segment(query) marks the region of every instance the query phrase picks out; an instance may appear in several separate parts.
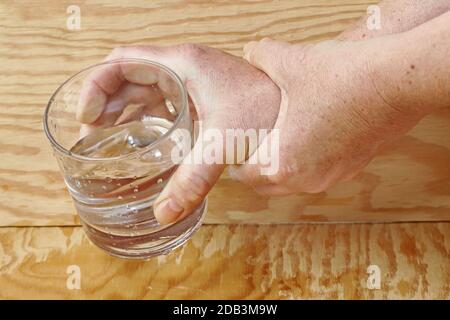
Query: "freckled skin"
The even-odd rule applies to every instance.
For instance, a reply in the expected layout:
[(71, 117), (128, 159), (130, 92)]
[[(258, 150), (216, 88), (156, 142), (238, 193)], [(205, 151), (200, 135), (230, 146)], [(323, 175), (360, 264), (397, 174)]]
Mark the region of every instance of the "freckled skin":
[[(406, 32), (357, 41), (326, 41), (312, 45), (293, 45), (268, 39), (247, 45), (244, 51), (249, 62), (267, 73), (281, 89), (282, 95), (280, 115), (274, 128), (280, 129), (280, 171), (272, 176), (260, 176), (260, 166), (248, 164), (231, 170), (232, 178), (251, 185), (262, 194), (288, 194), (298, 192), (321, 192), (340, 180), (347, 180), (357, 174), (373, 157), (383, 147), (408, 131), (423, 117), (437, 108), (450, 107), (450, 33), (450, 11)], [(276, 57), (270, 52), (277, 52)]]
[(382, 35), (394, 34), (403, 32), (409, 30), (434, 18), (449, 10), (450, 10), (450, 1), (446, 0), (385, 0), (377, 4), (380, 9), (381, 29), (368, 30), (367, 25), (367, 20), (370, 13), (363, 16), (359, 21), (348, 28), (337, 37), (337, 40), (359, 40), (365, 38), (371, 38)]
[[(253, 67), (242, 60), (211, 48), (190, 44), (167, 47), (139, 47), (118, 49), (113, 52), (112, 58), (131, 56), (148, 58), (169, 66), (183, 79), (192, 101), (191, 108), (195, 117), (204, 120), (207, 126), (221, 129), (230, 128), (280, 128), (280, 170), (273, 176), (263, 176), (259, 166), (246, 164), (230, 171), (231, 177), (255, 187), (258, 192), (265, 194), (286, 194), (302, 191), (319, 193), (338, 181), (351, 178), (372, 159), (378, 150), (414, 126), (421, 118), (434, 109), (450, 105), (449, 72), (449, 16), (450, 2), (446, 0), (421, 1), (417, 0), (383, 1), (380, 5), (383, 16), (383, 27), (379, 30), (367, 30), (366, 17), (332, 41), (326, 41), (313, 45), (301, 46), (264, 40), (256, 51), (247, 46), (246, 55)], [(183, 164), (178, 169), (156, 202), (155, 215), (160, 222), (168, 223), (187, 215), (202, 201), (219, 177), (225, 166), (209, 165), (191, 166)], [(81, 109), (79, 116), (80, 121), (91, 124), (103, 111), (103, 104), (93, 100), (89, 108)], [(176, 200), (183, 209), (180, 215), (164, 211), (157, 205), (169, 199)], [(108, 87), (94, 87), (95, 94), (112, 95), (119, 87), (107, 81)], [(148, 85), (150, 80), (140, 76), (135, 76), (140, 85)], [(196, 186), (195, 192), (190, 193), (189, 182)]]
[[(193, 44), (185, 44), (176, 46), (162, 47), (149, 46), (117, 48), (108, 56), (109, 60), (125, 57), (138, 57), (155, 61), (166, 65), (178, 74), (186, 86), (191, 102), (190, 109), (194, 118), (203, 121), (204, 130), (211, 128), (220, 130), (225, 137), (225, 129), (270, 129), (274, 126), (280, 107), (280, 90), (265, 74), (242, 59), (215, 49)], [(110, 68), (96, 74), (84, 86), (84, 93), (78, 111), (78, 119), (90, 127), (108, 126), (124, 117), (124, 110), (120, 109), (108, 113), (114, 99), (129, 100), (135, 95), (140, 96), (139, 101), (146, 100), (157, 101), (155, 93), (150, 90), (150, 85), (157, 85), (164, 91), (164, 87), (170, 87), (166, 78), (150, 76), (143, 68), (132, 68), (124, 72), (124, 68)], [(225, 168), (225, 164), (187, 164), (182, 162), (155, 202), (155, 216), (162, 223), (170, 223), (187, 215), (200, 205)], [(193, 152), (202, 154), (202, 144), (196, 143)], [(128, 92), (132, 92), (130, 99), (123, 99), (129, 96)], [(123, 84), (124, 79), (131, 84)], [(136, 113), (130, 112), (129, 117)]]

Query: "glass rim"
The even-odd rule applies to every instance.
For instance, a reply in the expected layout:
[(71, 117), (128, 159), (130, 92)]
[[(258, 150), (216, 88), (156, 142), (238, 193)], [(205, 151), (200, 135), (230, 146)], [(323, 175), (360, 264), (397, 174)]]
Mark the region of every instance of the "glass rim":
[[(79, 71), (71, 76), (62, 83), (58, 87), (53, 93), (48, 102), (43, 117), (44, 131), (53, 148), (59, 152), (69, 157), (82, 161), (113, 161), (130, 158), (137, 155), (147, 152), (166, 139), (175, 131), (182, 118), (186, 113), (188, 109), (188, 98), (187, 91), (180, 77), (170, 68), (160, 63), (151, 60), (139, 58), (120, 58), (106, 61), (88, 66)], [(182, 98), (181, 105), (182, 103), (181, 109), (173, 123), (173, 126), (166, 132), (153, 142), (143, 148), (127, 154), (111, 157), (94, 157), (84, 156), (70, 151), (58, 143), (50, 131), (48, 121), (49, 112), (57, 94), (61, 91), (63, 87), (87, 71), (92, 70), (101, 66), (114, 64), (115, 63), (122, 63), (124, 62), (135, 62), (150, 65), (164, 70), (171, 76), (173, 77), (181, 93)]]

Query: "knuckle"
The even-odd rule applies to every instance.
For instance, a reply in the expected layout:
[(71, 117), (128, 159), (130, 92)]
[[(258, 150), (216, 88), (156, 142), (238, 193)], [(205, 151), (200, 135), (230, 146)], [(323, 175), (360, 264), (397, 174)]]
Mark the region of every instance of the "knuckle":
[(186, 58), (190, 61), (196, 61), (200, 59), (204, 54), (206, 49), (202, 46), (198, 44), (192, 43), (187, 43), (179, 45), (179, 49)]

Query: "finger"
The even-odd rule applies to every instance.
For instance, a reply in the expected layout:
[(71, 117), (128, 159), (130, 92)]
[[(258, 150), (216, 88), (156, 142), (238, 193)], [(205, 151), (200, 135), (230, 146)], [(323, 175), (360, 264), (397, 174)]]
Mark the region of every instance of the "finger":
[(106, 103), (107, 99), (107, 93), (94, 82), (93, 81), (88, 84), (83, 85), (80, 95), (77, 108), (76, 115), (76, 119), (80, 122), (88, 124), (94, 122), (101, 114)]
[(255, 187), (255, 186), (272, 184), (271, 176), (277, 174), (279, 162), (279, 136), (272, 130), (269, 135), (262, 140), (257, 149), (244, 164), (236, 166), (229, 166), (228, 173), (232, 179), (251, 186)]
[(283, 53), (290, 45), (287, 43), (273, 40), (268, 38), (265, 38), (258, 42), (253, 41), (248, 43), (244, 48), (244, 57), (250, 64), (265, 72), (280, 88), (283, 83), (283, 60), (284, 56)]
[(135, 120), (142, 119), (143, 116), (146, 108), (147, 107), (143, 104), (129, 104), (123, 111), (115, 121), (114, 124), (115, 126), (130, 122)]
[(156, 117), (166, 119), (171, 121), (175, 120), (176, 116), (169, 111), (166, 105), (165, 101), (161, 101), (158, 105), (154, 106), (155, 105), (131, 104), (126, 107), (117, 119), (113, 125), (118, 125), (137, 120), (143, 120), (147, 116)]
[[(136, 63), (127, 62), (125, 63), (112, 63), (101, 66), (90, 74), (83, 83), (79, 100), (76, 117), (78, 121), (85, 123), (91, 123), (97, 120), (104, 110), (108, 96), (114, 94), (122, 85), (126, 81), (137, 84), (146, 85), (156, 84), (161, 76), (160, 70), (154, 66), (136, 61)], [(180, 59), (174, 56), (170, 47), (132, 47), (128, 48), (120, 48), (113, 51), (105, 60), (114, 60), (124, 58), (138, 58), (151, 60), (167, 66), (172, 69), (181, 70), (182, 63), (179, 61)]]
[[(120, 116), (124, 115), (123, 118), (130, 113), (136, 114), (136, 110), (145, 108), (146, 107), (154, 107), (160, 104), (164, 99), (161, 93), (157, 87), (153, 85), (139, 85), (132, 83), (125, 83), (117, 92), (110, 97), (102, 114), (93, 124), (105, 126), (105, 122), (100, 121), (105, 117), (108, 117), (108, 125), (114, 124)], [(114, 114), (115, 119), (112, 118)]]
[(94, 126), (89, 124), (81, 124), (79, 131), (79, 140), (83, 139), (85, 137), (90, 134), (94, 132), (97, 127)]
[(154, 212), (156, 219), (162, 224), (166, 224), (174, 222), (183, 218), (191, 213), (200, 205), (219, 178), (224, 169), (224, 165), (191, 165), (181, 165), (177, 170), (165, 188), (156, 201)]
[(80, 131), (80, 135), (83, 136), (87, 133), (91, 132), (95, 129), (109, 127), (113, 125), (121, 114), (123, 110), (126, 105), (125, 102), (119, 99), (113, 99), (107, 103), (106, 106), (100, 116), (98, 116), (96, 120), (89, 124), (82, 124)]
[(246, 164), (229, 166), (227, 171), (231, 179), (250, 186), (255, 187), (259, 185), (263, 185), (272, 183), (267, 176), (261, 175), (260, 170), (260, 166), (257, 164), (252, 164), (244, 163)]
[(164, 95), (164, 96), (168, 101), (177, 114), (181, 111), (182, 102), (181, 104), (182, 97), (180, 95), (181, 90), (178, 88), (178, 84), (164, 72), (159, 72), (158, 79), (158, 86), (161, 91)]
[(79, 104), (77, 110), (77, 120), (84, 123), (91, 123), (97, 120), (105, 110), (106, 103), (108, 96), (113, 95), (117, 92), (126, 81), (134, 84), (147, 85), (151, 85), (157, 83), (158, 76), (156, 69), (151, 66), (145, 66), (135, 63), (115, 63), (117, 64), (106, 65), (97, 70), (90, 75), (83, 84), (80, 95)]
[[(98, 118), (93, 122), (89, 124), (83, 123), (80, 128), (79, 135), (80, 139), (85, 137), (87, 135), (93, 133), (96, 129), (101, 128), (109, 127), (118, 124), (118, 120), (127, 108), (123, 111), (125, 103), (120, 100), (115, 100), (108, 102), (106, 108)], [(128, 121), (123, 121), (120, 123), (124, 123)], [(135, 106), (134, 104), (130, 106)]]
[(76, 117), (77, 120), (83, 123), (91, 123), (98, 119), (98, 118), (103, 112), (108, 96), (112, 94), (117, 90), (118, 90), (125, 80), (120, 68), (119, 64), (107, 65), (99, 66), (98, 69), (91, 72), (87, 78), (83, 82), (78, 103)]
[(158, 111), (164, 109), (160, 107), (164, 100), (164, 98), (159, 89), (154, 85), (146, 86), (128, 83), (119, 91), (111, 97), (103, 113), (116, 112), (120, 112), (112, 124), (116, 125), (131, 121), (140, 119), (146, 113), (151, 114), (153, 108), (155, 112), (154, 116), (170, 116), (170, 114), (166, 108), (166, 113), (160, 112)]
[[(95, 128), (101, 128), (124, 123), (137, 119), (145, 113), (151, 114), (151, 109), (144, 109), (159, 106), (163, 101), (163, 97), (156, 86), (146, 86), (129, 83), (124, 83), (117, 92), (110, 97), (101, 115), (93, 122), (89, 124), (83, 124), (80, 129), (80, 136), (81, 138), (92, 132)], [(171, 114), (167, 113), (157, 113), (162, 116)], [(160, 107), (156, 107), (156, 109), (160, 109)]]
[(190, 153), (180, 165), (164, 189), (155, 201), (154, 208), (154, 214), (156, 218), (160, 223), (165, 224), (171, 223), (176, 221), (182, 219), (196, 209), (200, 205), (219, 178), (225, 167), (225, 164), (200, 164), (192, 163), (192, 155), (197, 154), (203, 155), (202, 144), (197, 142), (194, 146)]

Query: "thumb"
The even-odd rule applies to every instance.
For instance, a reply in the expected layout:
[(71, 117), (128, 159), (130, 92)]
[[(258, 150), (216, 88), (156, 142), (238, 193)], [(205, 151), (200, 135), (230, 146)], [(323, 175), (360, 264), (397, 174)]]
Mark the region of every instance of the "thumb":
[[(200, 137), (189, 154), (180, 165), (154, 203), (154, 214), (159, 223), (164, 224), (171, 223), (183, 218), (193, 212), (202, 202), (219, 178), (225, 168), (225, 164), (206, 164), (203, 160), (203, 143), (199, 143)], [(196, 161), (196, 159), (202, 159), (202, 161)]]
[(283, 60), (285, 57), (284, 53), (290, 45), (289, 43), (273, 40), (269, 38), (264, 38), (259, 41), (252, 41), (245, 45), (244, 50), (244, 58), (251, 64), (264, 72), (280, 87), (283, 80)]

